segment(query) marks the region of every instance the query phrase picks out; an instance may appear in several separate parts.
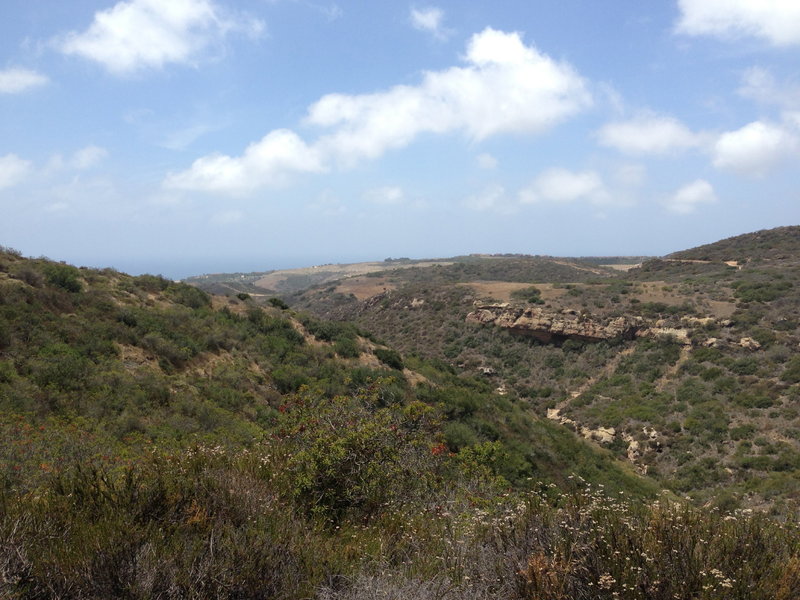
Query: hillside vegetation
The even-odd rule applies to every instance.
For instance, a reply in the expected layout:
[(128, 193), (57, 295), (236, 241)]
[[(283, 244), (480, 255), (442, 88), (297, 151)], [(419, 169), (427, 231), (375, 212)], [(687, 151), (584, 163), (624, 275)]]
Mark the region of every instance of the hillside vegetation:
[[(620, 426), (664, 418), (660, 380), (714, 382), (717, 378), (681, 369), (684, 352), (671, 338), (550, 346), (464, 321), (478, 295), (469, 278), (522, 285), (518, 301), (553, 307), (578, 299), (594, 305), (607, 289), (632, 300), (650, 280), (621, 282), (595, 268), (542, 259), (490, 258), (500, 269), (481, 263), (390, 271), (385, 290), (363, 301), (320, 288), (296, 298), (213, 297), (195, 287), (154, 276), (79, 268), (2, 249), (0, 265), (0, 598), (155, 598), (486, 599), (793, 599), (800, 596), (800, 531), (794, 521), (739, 507), (740, 498), (710, 494), (708, 484), (686, 488), (717, 503), (700, 509), (662, 486), (685, 493), (667, 474), (643, 474), (642, 461), (629, 462), (624, 448), (582, 439), (571, 426), (543, 416), (549, 407), (588, 421), (578, 410), (603, 406), (596, 386), (626, 385), (658, 414), (624, 412), (641, 402), (622, 403)], [(790, 406), (795, 382), (792, 350), (773, 366), (783, 410)], [(793, 288), (772, 300), (759, 301), (761, 320), (723, 327), (726, 340), (762, 327)], [(358, 324), (323, 319), (288, 307), (286, 303), (314, 305), (330, 298), (324, 310), (354, 317)], [(744, 468), (794, 481), (793, 467), (780, 471), (761, 463)], [(789, 515), (787, 487), (779, 485), (772, 512)], [(795, 330), (786, 327), (760, 343), (789, 345)], [(701, 355), (711, 369), (735, 350), (719, 347), (722, 359)], [(721, 395), (686, 405), (706, 411)], [(595, 401), (574, 407), (586, 394)]]
[[(492, 374), (487, 378), (499, 390), (542, 417), (546, 415), (611, 450), (659, 485), (680, 494), (730, 507), (767, 507), (781, 513), (793, 512), (800, 497), (800, 378), (796, 373), (800, 360), (800, 228), (791, 227), (745, 235), (647, 262), (626, 272), (594, 274), (583, 268), (592, 261), (568, 265), (551, 261), (549, 268), (529, 261), (527, 271), (517, 266), (477, 272), (430, 269), (383, 279), (385, 290), (363, 299), (338, 290), (355, 289), (349, 280), (286, 298), (289, 303), (324, 317), (352, 321), (406, 353), (447, 362), (465, 375)], [(632, 341), (609, 340), (594, 344), (574, 340), (546, 345), (528, 337), (466, 321), (476, 304), (509, 301), (515, 306), (541, 307), (555, 316), (567, 311), (586, 319), (640, 318), (649, 335)]]

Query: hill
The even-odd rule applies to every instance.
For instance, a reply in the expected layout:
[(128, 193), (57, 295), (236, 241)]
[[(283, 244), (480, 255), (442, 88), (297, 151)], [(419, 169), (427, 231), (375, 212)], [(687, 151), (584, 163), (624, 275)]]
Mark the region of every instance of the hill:
[[(727, 481), (675, 484), (668, 462), (711, 473), (704, 456), (681, 462), (685, 453), (708, 449), (728, 469), (730, 439), (736, 441), (737, 475), (768, 503), (776, 515), (789, 513), (791, 483), (796, 481), (792, 440), (750, 441), (763, 426), (793, 419), (795, 328), (767, 330), (767, 320), (793, 290), (768, 272), (729, 269), (662, 293), (676, 295), (672, 304), (636, 301), (657, 293), (650, 279), (625, 278), (591, 264), (530, 257), (479, 257), (454, 264), (393, 270), (372, 277), (382, 288), (362, 301), (335, 290), (356, 277), (286, 297), (297, 306), (344, 296), (326, 307), (381, 327), (383, 341), (360, 325), (312, 317), (273, 297), (211, 296), (195, 287), (153, 276), (74, 267), (1, 249), (0, 274), (0, 596), (14, 598), (308, 598), (354, 600), (373, 598), (654, 598), (794, 599), (800, 591), (798, 526), (743, 509)], [(631, 321), (662, 318), (661, 328), (715, 302), (735, 305), (731, 324), (687, 322), (687, 339), (708, 341), (718, 325), (720, 345), (685, 345), (664, 334), (586, 342), (568, 336), (603, 330), (619, 311), (638, 309)], [(652, 450), (633, 460), (625, 436), (645, 424), (681, 419), (688, 410), (669, 446), (646, 431)], [(718, 427), (719, 408), (731, 392), (748, 394), (734, 425)], [(485, 323), (467, 315), (483, 310), (493, 294), (507, 294), (514, 302), (493, 304), (499, 320)], [(542, 324), (529, 315), (558, 311), (561, 317), (547, 321), (550, 333), (568, 321), (547, 344), (540, 341)], [(706, 293), (724, 280), (729, 297), (687, 303), (691, 294)], [(745, 331), (756, 338), (760, 329), (772, 332), (755, 346), (734, 348), (732, 342)], [(694, 507), (660, 485), (716, 504), (715, 510)], [(695, 385), (673, 403), (671, 385)], [(763, 347), (773, 362), (748, 363)], [(615, 414), (621, 422), (613, 435), (604, 424)], [(779, 296), (742, 300), (767, 289)], [(563, 308), (576, 303), (598, 314)]]
[[(640, 261), (625, 257), (609, 257), (609, 265), (602, 265), (579, 259), (563, 259), (517, 255), (471, 255), (439, 259), (388, 258), (383, 261), (346, 264), (328, 264), (302, 268), (248, 273), (225, 273), (201, 275), (187, 278), (184, 282), (209, 292), (223, 295), (242, 292), (257, 296), (286, 295), (346, 279), (354, 279), (354, 286), (363, 283), (363, 276), (373, 278), (371, 283), (382, 274), (390, 278), (400, 278), (404, 280), (428, 276), (432, 272), (426, 267), (447, 267), (436, 271), (438, 278), (444, 277), (450, 280), (457, 280), (466, 276), (475, 279), (482, 276), (490, 278), (500, 272), (504, 278), (515, 281), (573, 280), (589, 273), (598, 276), (610, 275), (621, 260)], [(403, 276), (404, 270), (409, 270), (409, 274)]]
[[(320, 316), (354, 322), (405, 353), (443, 361), (465, 375), (488, 373), (499, 391), (529, 406), (539, 417), (546, 415), (616, 453), (663, 486), (702, 502), (715, 501), (743, 507), (761, 506), (791, 512), (800, 496), (800, 420), (797, 412), (800, 308), (797, 227), (739, 236), (710, 246), (645, 261), (640, 267), (609, 275), (577, 270), (524, 277), (502, 271), (473, 273), (423, 269), (413, 275), (374, 278), (382, 284), (369, 295), (345, 280), (287, 297), (289, 303)], [(591, 339), (592, 335), (563, 335), (565, 321), (600, 324), (622, 319), (641, 320), (633, 339)]]
[(790, 259), (797, 260), (800, 255), (800, 226), (786, 226), (736, 236), (694, 248), (670, 254), (666, 258), (713, 261), (736, 261), (742, 263), (753, 261), (786, 260)]

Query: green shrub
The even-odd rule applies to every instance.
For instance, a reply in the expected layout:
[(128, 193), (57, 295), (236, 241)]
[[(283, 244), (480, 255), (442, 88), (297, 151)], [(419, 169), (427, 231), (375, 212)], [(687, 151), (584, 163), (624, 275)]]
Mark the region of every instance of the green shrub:
[(510, 292), (511, 297), (532, 304), (544, 304), (544, 301), (541, 297), (541, 290), (535, 286), (531, 286)]
[(278, 308), (282, 310), (288, 310), (289, 306), (282, 300), (276, 297), (271, 297), (268, 301), (272, 306)]
[(79, 270), (72, 266), (64, 264), (50, 263), (45, 266), (44, 272), (48, 283), (61, 288), (72, 293), (77, 293), (81, 291), (82, 286), (79, 280)]
[(393, 369), (402, 370), (404, 369), (404, 363), (402, 357), (397, 351), (390, 349), (376, 348), (374, 352), (375, 356), (383, 363)]
[(743, 302), (771, 302), (785, 295), (785, 293), (793, 287), (793, 283), (786, 281), (768, 281), (758, 282), (736, 281), (731, 284), (735, 290), (733, 295)]
[(361, 355), (361, 350), (357, 340), (350, 338), (341, 338), (334, 343), (334, 350), (341, 358), (357, 358)]
[(200, 289), (190, 285), (182, 283), (173, 283), (168, 286), (165, 291), (165, 295), (174, 301), (190, 308), (195, 309), (205, 308), (211, 306), (211, 298), (207, 293)]
[(786, 367), (781, 376), (781, 380), (790, 383), (796, 383), (800, 382), (800, 356), (795, 356), (786, 363)]
[(168, 288), (172, 282), (160, 275), (144, 274), (133, 278), (133, 280), (136, 286), (147, 292), (156, 293), (160, 292)]

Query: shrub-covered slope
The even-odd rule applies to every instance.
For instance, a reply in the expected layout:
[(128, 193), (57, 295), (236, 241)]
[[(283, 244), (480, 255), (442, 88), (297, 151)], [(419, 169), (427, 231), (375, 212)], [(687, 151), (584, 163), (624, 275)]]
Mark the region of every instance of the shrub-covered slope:
[(796, 261), (800, 256), (800, 226), (787, 226), (744, 234), (694, 248), (673, 253), (666, 258), (717, 261), (733, 261), (744, 262), (758, 260), (781, 260), (792, 259)]
[[(481, 376), (511, 399), (526, 404), (539, 416), (550, 415), (631, 462), (637, 469), (675, 492), (732, 506), (768, 506), (791, 513), (800, 497), (800, 351), (800, 241), (796, 226), (748, 234), (644, 264), (612, 277), (576, 277), (574, 282), (511, 278), (501, 270), (474, 278), (464, 272), (460, 278), (440, 275), (440, 269), (431, 269), (412, 280), (384, 280), (384, 287), (370, 298), (342, 292), (360, 289), (351, 282), (311, 290), (289, 299), (294, 305), (327, 317), (353, 321), (404, 352), (444, 361), (461, 373)], [(640, 317), (651, 334), (633, 341), (543, 343), (502, 330), (465, 321), (475, 303), (509, 301), (519, 306), (540, 307), (556, 316), (565, 310), (589, 318)]]
[(0, 597), (17, 598), (419, 598), (616, 598), (791, 599), (800, 591), (799, 536), (796, 526), (741, 512), (698, 511), (667, 496), (652, 505), (655, 486), (619, 463), (610, 452), (585, 443), (561, 425), (535, 417), (518, 395), (496, 391), (498, 381), (380, 345), (351, 325), (322, 321), (286, 310), (280, 300), (263, 309), (246, 298), (213, 298), (194, 288), (155, 277), (82, 269), (3, 251), (0, 260)]

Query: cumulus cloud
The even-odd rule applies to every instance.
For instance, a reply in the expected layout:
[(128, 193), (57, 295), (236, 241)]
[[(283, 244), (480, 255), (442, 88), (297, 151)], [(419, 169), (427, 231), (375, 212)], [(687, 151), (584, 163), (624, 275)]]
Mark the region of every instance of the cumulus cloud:
[(786, 46), (800, 44), (800, 3), (795, 0), (679, 0), (680, 17), (676, 27), (676, 32), (688, 35), (706, 35), (726, 39), (734, 39), (747, 36), (763, 39), (776, 46)]
[(563, 168), (552, 168), (541, 173), (531, 185), (520, 191), (519, 196), (520, 203), (527, 204), (546, 202), (563, 204), (583, 200), (587, 200), (594, 203), (602, 203), (608, 200), (609, 196), (601, 177), (594, 171), (573, 172)]
[(768, 122), (756, 121), (746, 125), (740, 129), (722, 134), (715, 143), (712, 153), (714, 166), (746, 175), (762, 176), (781, 163), (800, 152), (800, 141), (795, 134), (778, 125)]
[(367, 190), (364, 194), (364, 199), (375, 204), (388, 205), (401, 204), (404, 200), (404, 193), (401, 187), (395, 186), (386, 186)]
[(661, 155), (673, 153), (701, 146), (704, 142), (706, 135), (695, 133), (674, 117), (652, 113), (643, 113), (629, 120), (612, 122), (605, 125), (596, 133), (600, 145), (613, 148), (630, 155)]
[(30, 174), (32, 167), (31, 162), (20, 158), (14, 154), (8, 154), (4, 156), (0, 156), (0, 190), (14, 186), (20, 183)]
[(443, 25), (444, 12), (441, 8), (430, 6), (432, 7), (418, 8), (412, 7), (410, 11), (410, 20), (412, 25), (415, 29), (429, 33), (439, 40), (443, 40), (449, 37), (450, 33)]
[(4, 70), (0, 70), (0, 94), (10, 94), (21, 93), (45, 85), (49, 81), (47, 77), (32, 70), (16, 67), (12, 67)]
[[(488, 28), (470, 39), (465, 58), (466, 65), (425, 73), (419, 86), (401, 85), (382, 92), (360, 95), (328, 94), (309, 107), (305, 123), (325, 131), (312, 143), (306, 143), (291, 131), (281, 130), (269, 134), (238, 157), (212, 155), (198, 159), (188, 171), (168, 176), (167, 186), (222, 192), (253, 189), (270, 184), (293, 172), (321, 172), (332, 166), (348, 167), (366, 159), (375, 159), (389, 150), (405, 147), (420, 135), (460, 133), (476, 142), (498, 134), (539, 134), (590, 106), (592, 99), (584, 79), (568, 64), (557, 62), (524, 43), (518, 33), (506, 33)], [(274, 136), (280, 136), (282, 144), (271, 144), (272, 152), (253, 152)], [(291, 152), (288, 157), (281, 154), (281, 149)]]
[(712, 186), (705, 180), (699, 179), (682, 187), (671, 196), (665, 200), (664, 205), (671, 212), (678, 214), (688, 214), (694, 212), (699, 205), (717, 202), (717, 198)]
[(190, 63), (212, 44), (219, 41), (232, 31), (239, 30), (256, 36), (265, 27), (261, 21), (227, 14), (211, 0), (130, 0), (119, 3), (108, 9), (97, 12), (91, 25), (83, 32), (71, 32), (55, 42), (60, 51), (68, 55), (76, 55), (99, 63), (114, 74), (126, 74), (148, 68), (159, 68), (171, 63)]
[(236, 158), (219, 154), (213, 154), (197, 159), (188, 170), (167, 176), (164, 185), (168, 188), (239, 194), (250, 192), (261, 187), (285, 184), (288, 175), (292, 173), (316, 173), (324, 171), (325, 167), (318, 150), (309, 146), (293, 132), (288, 130), (276, 130), (268, 134), (261, 140), (250, 145), (240, 157)]

